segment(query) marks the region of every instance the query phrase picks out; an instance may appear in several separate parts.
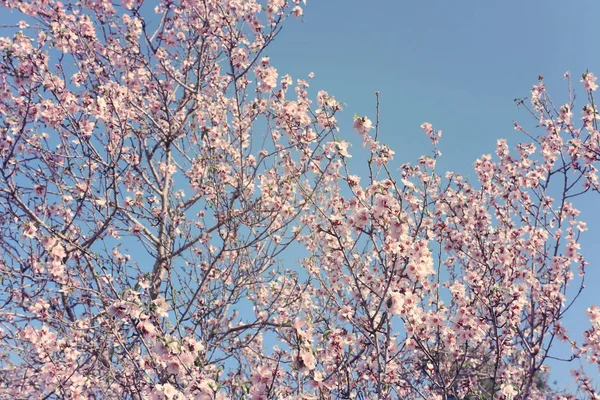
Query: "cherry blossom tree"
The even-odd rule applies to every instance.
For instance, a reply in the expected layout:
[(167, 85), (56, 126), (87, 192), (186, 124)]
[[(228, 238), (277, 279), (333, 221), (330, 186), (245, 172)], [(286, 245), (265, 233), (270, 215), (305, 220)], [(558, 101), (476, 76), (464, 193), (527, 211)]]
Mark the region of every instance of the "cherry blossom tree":
[[(379, 141), (378, 102), (374, 121), (356, 115), (353, 125), (369, 155), (362, 175), (348, 166), (350, 134), (338, 130), (340, 103), (326, 92), (309, 93), (309, 79), (294, 79), (275, 70), (265, 52), (288, 17), (302, 17), (303, 2), (282, 0), (120, 1), (2, 0), (16, 19), (0, 40), (0, 398), (213, 399), (547, 399), (599, 398), (584, 363), (600, 369), (600, 308), (589, 306), (590, 325), (583, 339), (570, 336), (562, 321), (584, 287), (586, 262), (580, 253), (579, 235), (587, 229), (577, 208), (578, 198), (598, 192), (597, 164), (600, 154), (595, 75), (586, 71), (581, 80), (588, 102), (577, 110), (569, 76), (569, 102), (553, 104), (540, 77), (528, 102), (519, 101), (539, 127), (532, 132), (515, 123), (524, 141), (516, 146), (499, 139), (495, 153), (476, 160), (474, 182), (456, 173), (439, 174), (435, 169), (441, 132), (425, 122), (421, 127), (432, 143), (433, 155), (421, 157), (416, 165), (394, 163), (394, 151)], [(544, 385), (548, 361), (560, 357), (573, 364), (573, 386), (562, 391)], [(572, 348), (567, 357), (554, 351), (559, 340)]]
[[(584, 359), (598, 366), (598, 307), (588, 309), (593, 326), (578, 345), (560, 321), (583, 289), (586, 263), (579, 251), (578, 237), (587, 228), (573, 202), (587, 192), (599, 192), (596, 163), (600, 154), (597, 118), (592, 92), (597, 88), (594, 75), (586, 72), (581, 79), (589, 96), (581, 121), (573, 120), (574, 99), (557, 107), (547, 95), (542, 77), (532, 90), (531, 105), (521, 102), (545, 131), (535, 136), (515, 122), (515, 128), (530, 138), (511, 152), (506, 140), (498, 140), (495, 157), (484, 155), (475, 162), (476, 184), (451, 171), (440, 177), (436, 172), (437, 144), (442, 133), (426, 123), (421, 126), (433, 144), (433, 157), (421, 157), (417, 165), (402, 165), (399, 175), (389, 168), (389, 150), (368, 134), (372, 124), (367, 118), (357, 118), (354, 126), (372, 152), (368, 170), (372, 172), (364, 186), (358, 176), (349, 175), (344, 161), (314, 205), (311, 234), (301, 238), (312, 254), (304, 263), (320, 285), (313, 285), (311, 296), (319, 305), (316, 312), (306, 312), (313, 334), (312, 342), (325, 356), (322, 383), (341, 373), (347, 385), (346, 393), (361, 393), (368, 398), (524, 398), (576, 398), (552, 392), (544, 382), (548, 360), (560, 357), (553, 350), (557, 341), (568, 342), (574, 351), (564, 361)], [(598, 395), (582, 368), (573, 370), (578, 386), (578, 395), (595, 399)], [(332, 328), (330, 320), (344, 321), (342, 327)]]

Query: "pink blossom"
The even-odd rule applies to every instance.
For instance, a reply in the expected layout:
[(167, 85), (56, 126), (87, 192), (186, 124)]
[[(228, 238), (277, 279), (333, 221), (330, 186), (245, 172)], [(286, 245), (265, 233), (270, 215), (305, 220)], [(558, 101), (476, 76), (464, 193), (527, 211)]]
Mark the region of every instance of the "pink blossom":
[(421, 127), (427, 136), (432, 136), (434, 132), (431, 123), (426, 122), (421, 125)]
[(34, 224), (30, 222), (26, 225), (25, 225), (23, 229), (22, 236), (26, 238), (33, 238), (36, 236), (37, 230), (37, 229)]
[(582, 75), (581, 83), (582, 81), (586, 90), (595, 91), (598, 87), (599, 86), (595, 83), (597, 79), (597, 77), (595, 77), (593, 73), (587, 72), (586, 73)]
[(368, 224), (370, 216), (369, 210), (367, 208), (363, 207), (363, 208), (358, 209), (355, 213), (353, 217), (354, 227), (361, 229), (365, 227)]
[(302, 348), (300, 351), (300, 356), (302, 363), (302, 367), (310, 371), (315, 369), (317, 360), (310, 349)]
[(366, 117), (361, 117), (355, 116), (354, 121), (353, 128), (361, 135), (365, 135), (369, 132), (368, 131), (372, 129), (372, 122)]
[(157, 334), (157, 331), (154, 325), (148, 320), (143, 320), (138, 323), (136, 327), (144, 338), (148, 340), (152, 340), (156, 338)]
[(336, 142), (336, 144), (338, 151), (339, 154), (346, 158), (350, 158), (352, 157), (348, 152), (348, 150), (349, 142), (345, 141), (339, 141), (341, 142)]

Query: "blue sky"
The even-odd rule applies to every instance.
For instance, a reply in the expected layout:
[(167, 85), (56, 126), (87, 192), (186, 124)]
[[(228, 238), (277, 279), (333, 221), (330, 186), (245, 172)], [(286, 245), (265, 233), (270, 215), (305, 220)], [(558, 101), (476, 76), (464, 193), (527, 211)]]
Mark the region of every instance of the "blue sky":
[[(430, 154), (429, 141), (418, 127), (427, 120), (444, 132), (439, 147), (443, 154), (438, 164), (439, 171), (452, 170), (465, 175), (472, 173), (474, 160), (483, 154), (494, 153), (497, 138), (506, 138), (512, 146), (526, 138), (513, 129), (513, 119), (531, 127), (534, 121), (523, 109), (517, 110), (513, 99), (528, 96), (531, 86), (537, 83), (537, 75), (542, 75), (550, 93), (560, 105), (568, 101), (567, 83), (562, 76), (567, 71), (571, 71), (581, 107), (585, 102), (585, 94), (579, 85), (580, 75), (588, 69), (600, 76), (600, 54), (597, 50), (599, 3), (594, 1), (486, 1), (464, 0), (456, 2), (440, 1), (400, 1), (310, 0), (305, 8), (304, 22), (288, 21), (282, 32), (267, 53), (281, 74), (289, 73), (295, 78), (305, 78), (310, 71), (316, 75), (311, 84), (311, 91), (325, 90), (347, 106), (338, 117), (342, 126), (341, 135), (354, 143), (353, 152), (359, 153), (359, 142), (351, 128), (353, 114), (375, 116), (375, 91), (380, 91), (381, 107), (380, 141), (396, 151), (396, 165), (415, 160), (422, 154)], [(600, 232), (600, 216), (597, 210), (598, 196), (590, 196), (578, 204), (590, 229), (582, 237), (582, 251), (590, 262), (586, 279), (587, 288), (565, 321), (567, 329), (581, 342), (580, 333), (590, 325), (584, 311), (592, 303), (600, 304), (600, 296), (595, 288), (600, 281), (600, 255), (595, 250)], [(572, 366), (553, 364), (551, 379), (564, 383)], [(356, 157), (351, 160), (358, 169), (361, 161)]]
[[(597, 64), (600, 68), (600, 57), (594, 49), (597, 35), (595, 15), (600, 9), (600, 4), (592, 1), (573, 2), (545, 1), (509, 1), (497, 2), (465, 1), (456, 2), (434, 1), (419, 2), (387, 1), (322, 0), (309, 2), (305, 8), (304, 23), (288, 22), (281, 34), (267, 53), (280, 71), (299, 78), (313, 71), (316, 75), (311, 86), (313, 90), (326, 90), (347, 105), (345, 114), (351, 119), (354, 113), (374, 115), (376, 89), (381, 92), (381, 113), (382, 133), (401, 158), (414, 159), (415, 154), (429, 151), (428, 142), (418, 129), (422, 122), (429, 121), (446, 133), (442, 143), (447, 165), (464, 171), (478, 155), (492, 151), (498, 137), (517, 138), (517, 133), (512, 130), (512, 121), (517, 118), (526, 118), (526, 114), (515, 109), (514, 98), (527, 96), (538, 75), (543, 75), (550, 90), (566, 99), (566, 84), (561, 77), (568, 69), (577, 79), (588, 67), (592, 72)], [(462, 157), (453, 157), (451, 152), (459, 149)]]

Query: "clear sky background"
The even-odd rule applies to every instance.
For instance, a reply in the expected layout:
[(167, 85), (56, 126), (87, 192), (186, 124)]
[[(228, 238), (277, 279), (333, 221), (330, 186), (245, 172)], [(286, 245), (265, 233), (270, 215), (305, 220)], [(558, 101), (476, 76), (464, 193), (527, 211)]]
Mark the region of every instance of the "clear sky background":
[[(473, 173), (473, 163), (481, 154), (494, 153), (497, 139), (507, 138), (512, 146), (525, 139), (523, 134), (514, 130), (512, 121), (517, 120), (527, 127), (535, 123), (524, 109), (517, 110), (513, 99), (529, 96), (529, 91), (541, 74), (553, 99), (560, 105), (568, 101), (567, 82), (562, 78), (565, 71), (571, 71), (578, 97), (576, 118), (587, 99), (578, 79), (587, 69), (600, 76), (600, 53), (598, 49), (600, 2), (590, 0), (582, 1), (529, 0), (489, 1), (463, 0), (459, 1), (325, 0), (309, 0), (302, 22), (290, 20), (267, 53), (281, 74), (289, 73), (295, 78), (304, 78), (312, 71), (316, 75), (311, 84), (311, 91), (325, 90), (347, 106), (338, 117), (341, 123), (341, 135), (354, 143), (353, 153), (359, 153), (360, 142), (351, 128), (353, 114), (366, 115), (375, 120), (375, 91), (380, 91), (381, 109), (380, 141), (396, 151), (395, 165), (416, 161), (419, 155), (431, 153), (430, 143), (419, 127), (425, 120), (444, 132), (439, 147), (443, 154), (438, 164), (438, 172), (452, 170), (468, 176)], [(590, 262), (586, 279), (587, 287), (565, 321), (567, 328), (581, 344), (581, 332), (590, 325), (584, 310), (592, 304), (600, 304), (600, 252), (598, 248), (600, 233), (600, 196), (591, 195), (578, 203), (589, 228), (582, 238), (582, 251)], [(552, 364), (551, 381), (570, 382), (569, 370), (577, 365)], [(350, 161), (359, 169), (361, 161), (357, 156)]]

